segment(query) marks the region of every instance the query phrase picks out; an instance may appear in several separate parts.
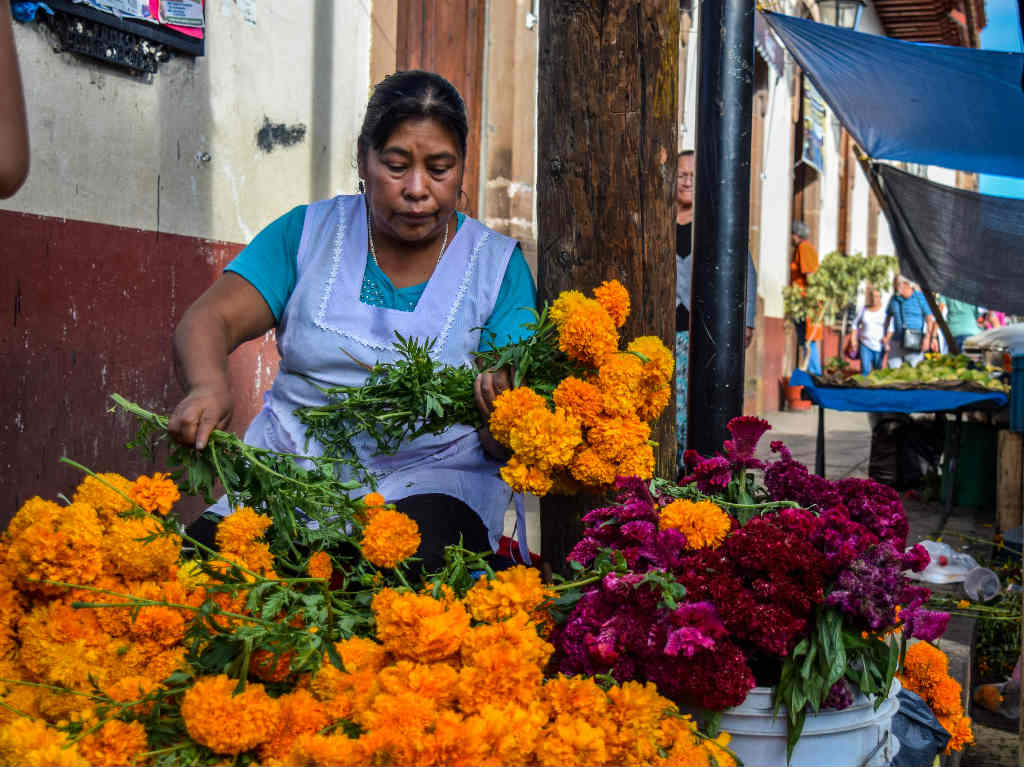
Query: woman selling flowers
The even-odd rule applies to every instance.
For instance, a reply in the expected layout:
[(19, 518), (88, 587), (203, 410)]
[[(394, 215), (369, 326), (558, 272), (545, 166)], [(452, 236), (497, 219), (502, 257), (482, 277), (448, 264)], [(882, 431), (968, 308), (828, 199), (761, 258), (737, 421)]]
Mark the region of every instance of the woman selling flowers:
[[(212, 429), (228, 424), (233, 409), (225, 358), (238, 345), (275, 327), (282, 364), (262, 409), (245, 433), (246, 442), (281, 452), (318, 456), (323, 447), (310, 441), (294, 410), (325, 403), (324, 387), (361, 385), (374, 362), (395, 362), (394, 336), (438, 339), (432, 355), (451, 365), (469, 365), (480, 347), (519, 340), (536, 299), (532, 276), (516, 242), (455, 211), (465, 169), (467, 118), (464, 104), (455, 87), (437, 74), (407, 70), (390, 76), (374, 88), (358, 140), (357, 152), (362, 194), (341, 196), (298, 207), (265, 228), (185, 314), (176, 331), (174, 346), (179, 375), (188, 393), (173, 413), (168, 429), (180, 442), (204, 448)], [(484, 452), (500, 451), (485, 427), (455, 426), (439, 435), (425, 435), (403, 445), (395, 455), (375, 456), (371, 441), (357, 442), (360, 461), (377, 479), (379, 492), (419, 524), (423, 540), (419, 553), (429, 570), (440, 564), (443, 547), (462, 539), (468, 549), (482, 550), (497, 543), (511, 491), (498, 475), (499, 463)], [(496, 395), (509, 386), (505, 373), (483, 372), (476, 379), (476, 402), (486, 418)], [(213, 510), (229, 511), (223, 502)]]

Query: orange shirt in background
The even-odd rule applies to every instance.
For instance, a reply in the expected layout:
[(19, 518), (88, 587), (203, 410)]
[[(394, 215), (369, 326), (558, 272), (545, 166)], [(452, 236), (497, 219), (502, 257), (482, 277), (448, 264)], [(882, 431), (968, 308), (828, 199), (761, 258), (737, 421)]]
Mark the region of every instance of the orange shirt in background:
[(813, 245), (807, 240), (801, 240), (795, 250), (791, 265), (791, 284), (803, 286), (807, 285), (807, 276), (817, 270), (819, 264), (818, 255)]

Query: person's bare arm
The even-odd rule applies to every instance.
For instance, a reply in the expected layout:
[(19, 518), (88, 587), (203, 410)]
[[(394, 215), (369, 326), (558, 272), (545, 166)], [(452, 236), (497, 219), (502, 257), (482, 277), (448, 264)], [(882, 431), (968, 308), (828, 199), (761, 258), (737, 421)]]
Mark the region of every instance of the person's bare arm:
[(511, 381), (507, 369), (496, 371), (485, 371), (479, 374), (475, 380), (474, 389), (477, 405), (485, 420), (485, 425), (478, 429), (478, 434), (485, 451), (493, 457), (505, 461), (511, 453), (495, 440), (489, 429), (487, 422), (493, 410), (493, 402), (501, 392), (511, 388)]
[(29, 163), (29, 141), (23, 93), (13, 35), (10, 2), (0, 2), (0, 199), (9, 198), (21, 187), (28, 175)]
[(227, 427), (232, 415), (232, 400), (227, 363), (228, 355), (240, 344), (263, 334), (275, 326), (274, 316), (261, 294), (246, 279), (227, 271), (186, 311), (175, 332), (173, 345), (176, 372), (186, 395), (174, 410), (167, 428), (175, 439), (184, 444), (204, 448), (213, 429)]

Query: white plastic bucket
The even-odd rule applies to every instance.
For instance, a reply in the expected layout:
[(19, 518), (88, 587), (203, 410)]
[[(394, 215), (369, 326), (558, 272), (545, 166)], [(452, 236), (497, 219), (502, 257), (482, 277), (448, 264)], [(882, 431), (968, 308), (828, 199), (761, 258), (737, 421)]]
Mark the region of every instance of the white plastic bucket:
[[(899, 749), (899, 742), (891, 731), (892, 718), (900, 705), (896, 697), (900, 688), (898, 680), (894, 679), (889, 696), (876, 711), (872, 699), (858, 694), (851, 706), (841, 711), (823, 710), (815, 715), (808, 712), (801, 737), (796, 746), (789, 764), (794, 767), (881, 767), (891, 763)], [(784, 707), (773, 719), (773, 688), (755, 687), (742, 705), (723, 711), (720, 726), (732, 736), (728, 747), (736, 753), (747, 767), (782, 767), (786, 766), (787, 719)]]

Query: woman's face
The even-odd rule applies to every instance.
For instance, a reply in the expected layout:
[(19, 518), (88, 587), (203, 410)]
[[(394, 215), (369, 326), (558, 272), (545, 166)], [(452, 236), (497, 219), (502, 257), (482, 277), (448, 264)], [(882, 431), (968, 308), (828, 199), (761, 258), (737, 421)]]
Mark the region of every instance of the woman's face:
[(677, 163), (677, 185), (676, 190), (677, 196), (676, 200), (678, 205), (682, 207), (692, 207), (694, 200), (693, 196), (694, 188), (694, 156), (691, 154), (679, 156)]
[(870, 306), (878, 306), (881, 302), (881, 292), (877, 288), (870, 291)]
[(372, 215), (375, 234), (410, 243), (418, 243), (441, 235), (456, 207), (461, 189), (464, 170), (464, 160), (454, 136), (439, 122), (431, 118), (415, 118), (400, 123), (379, 152), (370, 147), (360, 167), (366, 186), (366, 192)]

